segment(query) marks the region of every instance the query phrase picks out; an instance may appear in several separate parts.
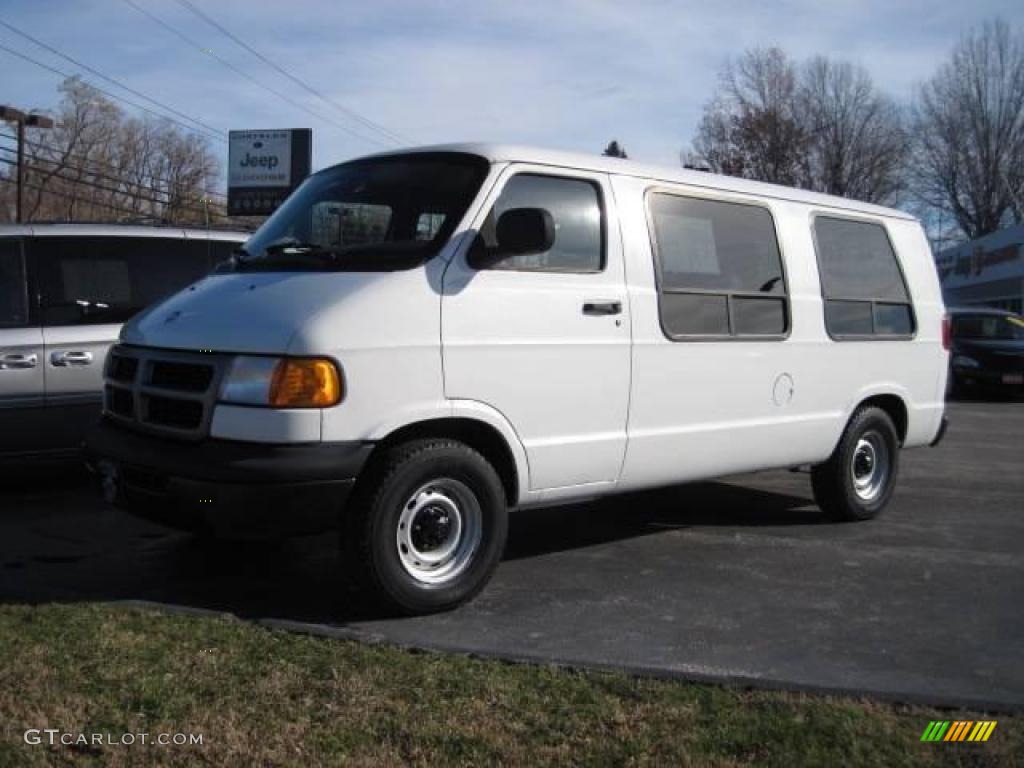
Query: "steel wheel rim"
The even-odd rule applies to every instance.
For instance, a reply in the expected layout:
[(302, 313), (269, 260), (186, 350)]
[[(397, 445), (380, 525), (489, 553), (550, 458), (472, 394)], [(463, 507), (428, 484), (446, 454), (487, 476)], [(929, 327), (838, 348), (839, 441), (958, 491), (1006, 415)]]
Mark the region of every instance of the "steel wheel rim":
[(880, 433), (871, 430), (862, 435), (857, 442), (850, 463), (850, 471), (855, 493), (863, 501), (873, 501), (884, 491), (889, 478), (891, 469), (889, 447)]
[(407, 574), (420, 583), (431, 585), (442, 585), (455, 579), (466, 569), (478, 550), (482, 535), (482, 512), (475, 494), (462, 482), (449, 478), (439, 478), (418, 488), (404, 504), (396, 528), (396, 546), (400, 562)]

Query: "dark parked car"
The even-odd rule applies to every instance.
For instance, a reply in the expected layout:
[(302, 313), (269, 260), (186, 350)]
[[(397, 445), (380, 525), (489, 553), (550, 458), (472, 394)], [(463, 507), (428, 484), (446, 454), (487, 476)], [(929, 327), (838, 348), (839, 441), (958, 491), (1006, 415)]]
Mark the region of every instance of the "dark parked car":
[(983, 308), (956, 308), (949, 310), (952, 336), (950, 382), (950, 393), (957, 392), (965, 386), (978, 385), (993, 387), (1020, 394), (1024, 392), (1024, 317), (1003, 310)]

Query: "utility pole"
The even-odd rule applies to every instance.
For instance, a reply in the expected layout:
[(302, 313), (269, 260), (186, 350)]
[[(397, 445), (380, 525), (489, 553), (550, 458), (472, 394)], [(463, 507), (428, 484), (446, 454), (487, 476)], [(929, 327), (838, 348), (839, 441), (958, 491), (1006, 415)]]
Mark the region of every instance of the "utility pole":
[(16, 223), (23, 223), (24, 217), (25, 162), (24, 157), (25, 131), (26, 126), (44, 129), (49, 129), (53, 127), (53, 120), (44, 116), (32, 113), (26, 113), (9, 106), (0, 105), (0, 120), (16, 123), (17, 127), (17, 175), (16, 198)]

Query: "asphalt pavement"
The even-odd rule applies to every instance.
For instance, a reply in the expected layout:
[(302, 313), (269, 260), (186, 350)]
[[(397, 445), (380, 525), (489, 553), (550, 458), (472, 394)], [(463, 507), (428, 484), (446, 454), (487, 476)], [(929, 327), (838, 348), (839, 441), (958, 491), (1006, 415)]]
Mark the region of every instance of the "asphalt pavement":
[(856, 525), (826, 522), (813, 503), (807, 473), (767, 472), (571, 506), (513, 513), (507, 554), (490, 585), (474, 602), (452, 613), (398, 620), (356, 607), (341, 583), (334, 536), (305, 537), (276, 545), (209, 544), (128, 517), (105, 506), (80, 475), (65, 469), (7, 475), (0, 484), (0, 603), (136, 600), (232, 614), (295, 630), (384, 641), (416, 647), (577, 666), (620, 668), (653, 675), (758, 686), (864, 693), (902, 701), (1024, 710), (1024, 402), (966, 402), (950, 406), (951, 427), (940, 447), (903, 452), (898, 492), (881, 519)]

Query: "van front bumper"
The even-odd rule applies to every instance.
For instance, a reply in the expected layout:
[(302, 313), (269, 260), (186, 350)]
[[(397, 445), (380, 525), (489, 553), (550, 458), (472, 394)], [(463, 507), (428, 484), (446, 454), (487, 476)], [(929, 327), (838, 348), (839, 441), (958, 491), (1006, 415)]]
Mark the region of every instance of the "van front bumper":
[(178, 529), (209, 532), (229, 538), (264, 538), (320, 532), (336, 526), (352, 488), (374, 446), (370, 442), (344, 442), (297, 444), (266, 444), (210, 439), (194, 444), (138, 433), (103, 420), (88, 433), (85, 445), (87, 462), (101, 480), (105, 496), (116, 506), (135, 515)]

